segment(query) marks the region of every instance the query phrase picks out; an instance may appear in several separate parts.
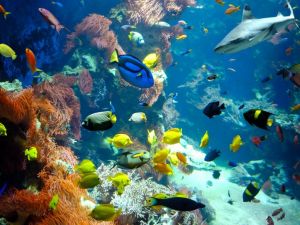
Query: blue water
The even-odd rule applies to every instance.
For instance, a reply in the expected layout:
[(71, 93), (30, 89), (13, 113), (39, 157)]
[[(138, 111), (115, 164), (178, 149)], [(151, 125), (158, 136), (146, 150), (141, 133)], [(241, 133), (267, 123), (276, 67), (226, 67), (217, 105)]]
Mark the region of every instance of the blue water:
[[(79, 159), (93, 158), (95, 163), (106, 162), (114, 159), (113, 151), (103, 143), (104, 137), (110, 137), (121, 131), (128, 131), (142, 143), (146, 143), (146, 129), (154, 129), (165, 123), (159, 116), (167, 96), (171, 93), (178, 93), (177, 102), (174, 106), (180, 115), (173, 126), (182, 128), (184, 135), (192, 139), (200, 151), (198, 145), (203, 134), (208, 130), (210, 137), (209, 146), (201, 151), (205, 153), (212, 149), (221, 149), (221, 156), (216, 162), (220, 165), (226, 166), (227, 161), (231, 161), (247, 163), (252, 160), (265, 160), (269, 162), (283, 163), (289, 175), (288, 179), (291, 185), (291, 191), (298, 199), (300, 195), (299, 185), (292, 181), (291, 175), (295, 172), (292, 167), (300, 158), (300, 145), (293, 144), (293, 139), (296, 134), (293, 124), (283, 128), (285, 139), (283, 143), (279, 142), (275, 129), (275, 125), (267, 131), (250, 126), (243, 118), (244, 109), (239, 112), (241, 126), (224, 120), (226, 110), (219, 116), (209, 119), (202, 113), (203, 105), (201, 109), (196, 107), (205, 93), (207, 87), (220, 87), (221, 91), (227, 91), (221, 97), (231, 101), (238, 106), (244, 103), (255, 99), (255, 88), (262, 94), (270, 90), (271, 96), (268, 100), (277, 105), (276, 109), (285, 114), (291, 114), (290, 107), (300, 103), (300, 91), (291, 82), (276, 75), (277, 70), (300, 62), (300, 45), (295, 42), (300, 40), (299, 29), (296, 28), (284, 35), (288, 40), (276, 46), (269, 42), (264, 42), (238, 53), (225, 55), (215, 53), (213, 49), (233, 27), (241, 21), (242, 10), (230, 15), (225, 15), (224, 11), (227, 6), (221, 6), (212, 1), (198, 0), (197, 5), (204, 8), (187, 7), (182, 14), (176, 17), (168, 17), (163, 20), (174, 26), (180, 18), (193, 26), (193, 30), (184, 30), (188, 37), (180, 42), (172, 38), (170, 51), (177, 65), (164, 68), (168, 79), (164, 86), (165, 96), (161, 96), (151, 108), (144, 108), (139, 106), (137, 92), (125, 86), (118, 87), (113, 80), (112, 75), (92, 73), (94, 80), (103, 78), (108, 88), (107, 92), (96, 107), (88, 107), (89, 101), (93, 101), (97, 93), (93, 92), (88, 98), (80, 94), (76, 88), (81, 105), (81, 115), (82, 119), (91, 113), (109, 108), (109, 101), (112, 101), (116, 109), (118, 121), (111, 130), (103, 132), (90, 132), (81, 128), (82, 138), (72, 146)], [(108, 1), (92, 0), (86, 0), (83, 6), (79, 0), (62, 0), (63, 8), (53, 5), (50, 1), (19, 0), (15, 1), (1, 1), (7, 11), (13, 12), (5, 20), (0, 16), (0, 43), (5, 43), (13, 47), (19, 57), (14, 61), (0, 56), (0, 81), (11, 81), (19, 78), (24, 88), (33, 86), (33, 78), (26, 64), (24, 49), (29, 48), (35, 52), (38, 60), (38, 67), (51, 75), (61, 72), (64, 66), (70, 63), (71, 54), (64, 54), (63, 49), (68, 31), (64, 30), (59, 34), (48, 25), (41, 16), (37, 9), (41, 7), (49, 9), (69, 30), (74, 30), (75, 25), (79, 23), (83, 18), (92, 13), (96, 13), (109, 17), (110, 9), (123, 1), (113, 0)], [(284, 1), (235, 0), (229, 3), (242, 6), (246, 3), (251, 6), (254, 16), (258, 18), (276, 16), (279, 11), (285, 15), (289, 15), (289, 10), (284, 7)], [(132, 46), (128, 45), (127, 36), (121, 28), (127, 21), (120, 23), (113, 21), (111, 28), (116, 34), (125, 52), (135, 52)], [(193, 89), (179, 86), (198, 78), (201, 74), (201, 65), (206, 65), (209, 73), (219, 74), (219, 78), (212, 82), (206, 80), (206, 76)], [(132, 112), (144, 111), (147, 115), (148, 120), (146, 124), (132, 124), (127, 121)], [(236, 153), (232, 153), (229, 149), (229, 145), (235, 135), (241, 135), (245, 145)], [(268, 139), (258, 148), (254, 147), (250, 137), (267, 135)], [(290, 47), (294, 48), (292, 54), (288, 57), (284, 51)], [(265, 84), (260, 80), (270, 75), (274, 77)], [(143, 25), (139, 25), (138, 30), (142, 34), (148, 29)], [(188, 49), (192, 49), (191, 53), (185, 56), (179, 55)], [(298, 7), (295, 11), (295, 17), (300, 19), (300, 11)], [(92, 52), (91, 47), (87, 45), (85, 50)], [(203, 31), (203, 26), (208, 29), (207, 35)], [(287, 94), (287, 90), (291, 91), (292, 98)], [(96, 60), (100, 61), (99, 55), (95, 54)], [(298, 5), (297, 1), (292, 1), (292, 5)], [(232, 67), (236, 72), (227, 69)]]

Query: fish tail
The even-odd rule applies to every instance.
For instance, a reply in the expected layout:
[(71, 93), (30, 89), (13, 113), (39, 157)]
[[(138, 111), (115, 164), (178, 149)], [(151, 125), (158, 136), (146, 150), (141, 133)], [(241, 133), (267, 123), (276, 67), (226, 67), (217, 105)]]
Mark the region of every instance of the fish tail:
[(290, 4), (290, 2), (291, 1), (287, 0), (287, 5), (290, 11), (290, 17), (295, 18), (294, 14), (293, 9)]
[(13, 55), (12, 56), (12, 60), (15, 60), (17, 57), (17, 55), (15, 54)]
[(110, 63), (118, 63), (119, 62), (119, 58), (118, 51), (115, 49), (112, 53), (110, 60)]
[(59, 34), (61, 30), (65, 28), (63, 25), (59, 24), (56, 26), (55, 27), (56, 30)]
[(4, 19), (6, 19), (7, 15), (11, 14), (11, 12), (4, 12), (3, 17), (4, 15)]
[(113, 141), (113, 139), (109, 137), (105, 139), (105, 142), (109, 143), (110, 145)]

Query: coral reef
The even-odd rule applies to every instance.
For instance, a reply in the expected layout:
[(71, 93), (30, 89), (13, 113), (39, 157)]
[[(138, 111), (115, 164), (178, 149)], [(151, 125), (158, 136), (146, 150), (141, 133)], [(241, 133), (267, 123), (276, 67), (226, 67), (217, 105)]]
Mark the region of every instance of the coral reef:
[(77, 41), (82, 44), (81, 38), (86, 37), (91, 45), (101, 50), (105, 49), (106, 57), (109, 58), (113, 50), (117, 48), (121, 53), (122, 51), (118, 44), (117, 39), (113, 31), (109, 28), (112, 22), (104, 16), (96, 14), (92, 14), (84, 18), (82, 22), (75, 26), (75, 32), (68, 35), (68, 39), (64, 51), (66, 53), (70, 52), (76, 45)]
[[(54, 141), (51, 130), (59, 130), (60, 123), (53, 123), (52, 118), (53, 115), (62, 116), (66, 109), (61, 107), (66, 107), (68, 103), (72, 103), (72, 98), (67, 96), (63, 99), (52, 93), (62, 94), (60, 93), (69, 94), (62, 92), (57, 93), (54, 84), (46, 84), (44, 83), (34, 89), (26, 89), (17, 94), (0, 89), (0, 118), (7, 128), (8, 135), (0, 138), (0, 143), (2, 147), (1, 168), (0, 166), (1, 180), (8, 183), (8, 187), (4, 194), (0, 198), (0, 215), (4, 217), (9, 221), (20, 224), (39, 224), (47, 224), (51, 225), (62, 224), (101, 224), (90, 217), (88, 211), (81, 207), (80, 202), (81, 197), (88, 198), (86, 191), (80, 189), (77, 185), (78, 175), (74, 174), (69, 174), (69, 170), (66, 165), (73, 167), (77, 162), (73, 152), (69, 148), (57, 145)], [(38, 157), (36, 161), (27, 161), (24, 154), (24, 149), (30, 146), (35, 146), (38, 150)], [(49, 207), (49, 203), (51, 199), (56, 193), (59, 197), (59, 201), (56, 209), (53, 212)], [(45, 96), (49, 96), (50, 100), (47, 100)], [(51, 127), (47, 127), (51, 121)], [(72, 215), (72, 221), (69, 220)]]
[(193, 0), (152, 0), (148, 1), (138, 0), (126, 0), (127, 16), (130, 23), (134, 24), (143, 23), (149, 25), (153, 25), (158, 22), (162, 20), (166, 15), (176, 15), (180, 14), (185, 7), (195, 5), (195, 1)]

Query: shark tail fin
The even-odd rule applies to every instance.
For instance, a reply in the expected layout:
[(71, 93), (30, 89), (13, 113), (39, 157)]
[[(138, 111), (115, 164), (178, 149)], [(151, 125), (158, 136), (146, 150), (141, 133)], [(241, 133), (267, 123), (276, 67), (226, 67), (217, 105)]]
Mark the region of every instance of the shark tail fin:
[(290, 16), (294, 18), (295, 18), (293, 10), (292, 6), (291, 8), (290, 0), (287, 0), (287, 5), (290, 11)]

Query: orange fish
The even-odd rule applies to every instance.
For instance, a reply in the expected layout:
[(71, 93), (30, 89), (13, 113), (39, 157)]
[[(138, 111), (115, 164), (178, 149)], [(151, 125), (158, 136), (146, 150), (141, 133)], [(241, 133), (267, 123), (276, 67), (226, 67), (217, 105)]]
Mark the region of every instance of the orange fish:
[(230, 8), (226, 9), (225, 14), (229, 15), (234, 13), (240, 10), (240, 6), (237, 7), (232, 4), (229, 4), (229, 7)]
[(170, 175), (174, 174), (173, 173), (173, 171), (170, 165), (165, 163), (155, 163), (154, 165), (154, 169), (163, 174)]
[(176, 155), (180, 162), (184, 164), (185, 166), (187, 164), (187, 160), (186, 156), (182, 153), (180, 152), (176, 152)]
[(35, 54), (28, 48), (26, 48), (25, 53), (26, 53), (26, 57), (28, 65), (32, 73), (38, 72), (42, 72), (42, 70), (38, 69), (36, 66), (36, 61)]
[(6, 20), (6, 16), (9, 14), (11, 14), (11, 13), (6, 11), (4, 7), (0, 4), (0, 14), (1, 12)]
[(293, 49), (294, 48), (290, 47), (286, 49), (285, 52), (286, 56), (290, 56), (292, 53)]
[(216, 0), (214, 1), (220, 5), (224, 6), (225, 2), (221, 0)]

